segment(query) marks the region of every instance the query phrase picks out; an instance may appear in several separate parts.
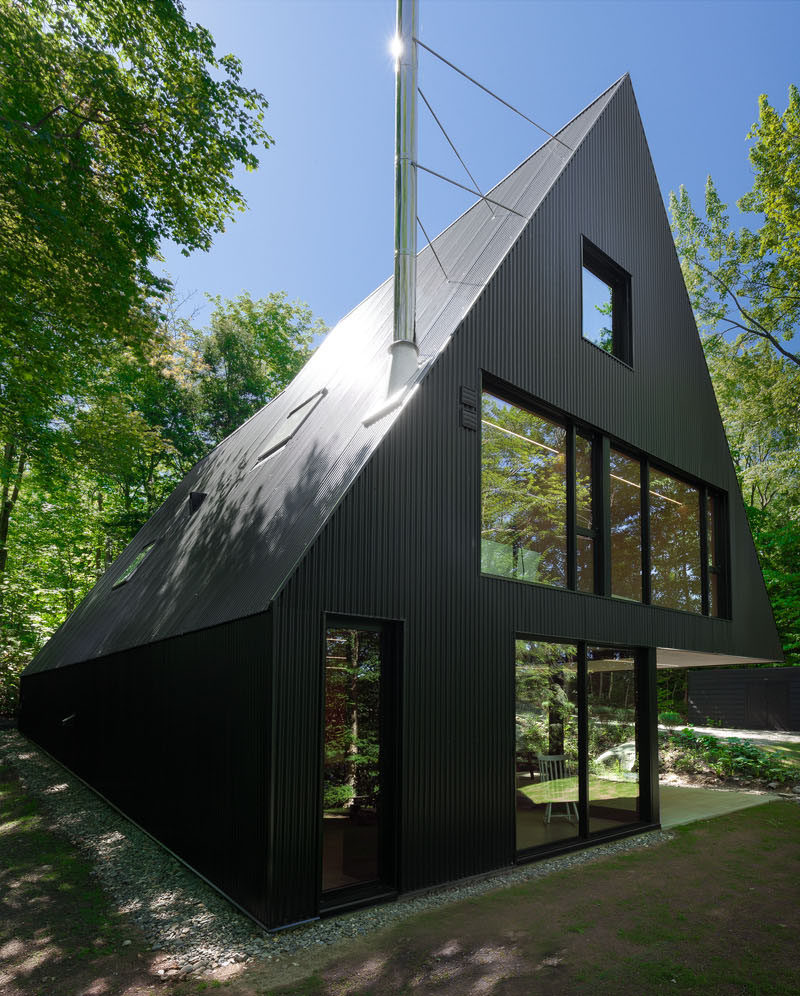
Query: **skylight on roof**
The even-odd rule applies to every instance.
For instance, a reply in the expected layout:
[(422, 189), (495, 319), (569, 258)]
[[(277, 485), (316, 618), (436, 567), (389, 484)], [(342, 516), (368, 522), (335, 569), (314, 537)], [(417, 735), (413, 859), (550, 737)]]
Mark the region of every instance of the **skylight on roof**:
[(263, 449), (256, 460), (259, 463), (285, 445), (297, 432), (327, 393), (327, 388), (323, 388), (291, 411), (284, 421), (277, 427), (273, 431), (266, 441)]
[(152, 542), (139, 551), (123, 573), (113, 585), (113, 588), (117, 588), (130, 580), (147, 557), (154, 546), (156, 542)]

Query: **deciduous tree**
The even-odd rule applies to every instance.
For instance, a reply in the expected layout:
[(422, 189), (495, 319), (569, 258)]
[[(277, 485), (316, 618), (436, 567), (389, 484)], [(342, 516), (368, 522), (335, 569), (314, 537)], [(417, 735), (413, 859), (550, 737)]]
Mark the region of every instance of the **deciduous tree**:
[(152, 270), (162, 240), (168, 237), (188, 251), (206, 248), (245, 201), (231, 180), (237, 164), (252, 170), (259, 163), (254, 150), (272, 143), (263, 126), (266, 99), (241, 83), (241, 63), (232, 55), (216, 56), (212, 37), (203, 27), (189, 23), (178, 0), (0, 0), (0, 333), (0, 578), (5, 568), (9, 530), (27, 468), (41, 457), (52, 436), (51, 425), (80, 405), (100, 368), (119, 350), (140, 351), (158, 335), (160, 307), (170, 283)]

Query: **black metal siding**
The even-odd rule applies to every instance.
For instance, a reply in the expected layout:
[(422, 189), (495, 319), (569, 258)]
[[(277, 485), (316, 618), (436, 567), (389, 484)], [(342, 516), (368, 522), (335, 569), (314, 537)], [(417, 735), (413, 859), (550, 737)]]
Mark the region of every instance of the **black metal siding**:
[(38, 743), (257, 918), (265, 919), (269, 777), (269, 617), (262, 615), (108, 657), (23, 678), (22, 732)]
[[(170, 612), (244, 612), (256, 597), (259, 577), (288, 578), (273, 603), (271, 614), (122, 653), (72, 668), (63, 667), (78, 648), (104, 646), (90, 624), (103, 602), (87, 609), (74, 641), (68, 625), (38, 665), (56, 669), (23, 680), (23, 727), (262, 920), (274, 926), (317, 915), (319, 904), (322, 630), (324, 613), (401, 620), (404, 653), (399, 736), (400, 757), (398, 887), (405, 891), (482, 872), (513, 861), (513, 663), (516, 634), (766, 658), (780, 655), (774, 625), (629, 80), (622, 81), (594, 111), (593, 125), (562, 173), (550, 147), (541, 175), (534, 156), (527, 176), (512, 174), (502, 189), (534, 216), (453, 334), (453, 309), (465, 308), (466, 284), (420, 300), (425, 356), (437, 358), (405, 409), (364, 433), (359, 426), (383, 380), (342, 391), (326, 450), (314, 439), (283, 455), (288, 463), (277, 493), (269, 493), (269, 477), (244, 477), (246, 497), (184, 562), (189, 592), (210, 572), (201, 600), (190, 610), (161, 579)], [(479, 575), (480, 435), (460, 425), (460, 388), (480, 391), (483, 372), (729, 494), (733, 620), (715, 619)], [(581, 236), (585, 236), (632, 275), (633, 370), (580, 338)], [(512, 228), (498, 220), (497, 229), (463, 260), (458, 279), (488, 278), (503, 253), (489, 253), (490, 243), (510, 239)], [(240, 473), (236, 445), (221, 452), (220, 495)], [(72, 743), (57, 724), (72, 710), (83, 729)], [(386, 332), (387, 314), (373, 306), (385, 289), (365, 309)], [(140, 595), (136, 613), (160, 606), (152, 592)], [(210, 498), (196, 515), (215, 516)], [(459, 239), (444, 242), (457, 257)]]
[(747, 690), (755, 685), (788, 686), (788, 730), (800, 730), (800, 668), (770, 668), (738, 669), (714, 669), (707, 671), (689, 671), (688, 676), (688, 690), (689, 722), (699, 726), (712, 725), (737, 729), (748, 729), (751, 724), (747, 714)]
[[(516, 634), (766, 657), (780, 651), (711, 386), (631, 91), (611, 102), (427, 378), (345, 498), (275, 604), (275, 702), (288, 739), (276, 738), (274, 853), (292, 855), (282, 863), (283, 881), (274, 880), (273, 922), (315, 915), (318, 892), (320, 629), (323, 612), (403, 619), (405, 648), (400, 800), (400, 889), (411, 890), (481, 872), (513, 861), (513, 642)], [(460, 426), (460, 387), (481, 388), (482, 371), (493, 374), (542, 401), (728, 493), (732, 528), (732, 622), (479, 575), (480, 435)], [(633, 370), (583, 340), (580, 331), (581, 235), (585, 235), (633, 275)]]

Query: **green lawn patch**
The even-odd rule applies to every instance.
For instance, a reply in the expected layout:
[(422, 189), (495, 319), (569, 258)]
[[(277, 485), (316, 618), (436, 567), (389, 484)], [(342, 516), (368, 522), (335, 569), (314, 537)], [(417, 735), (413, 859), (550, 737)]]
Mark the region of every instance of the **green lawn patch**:
[(357, 943), (304, 982), (285, 988), (232, 988), (231, 996), (253, 991), (278, 996), (381, 996), (403, 992), (455, 996), (476, 992), (497, 996), (532, 996), (536, 994), (632, 996), (670, 994), (781, 996), (797, 993), (797, 960), (795, 939), (800, 928), (800, 806), (789, 802), (775, 802), (679, 828), (673, 840), (660, 846), (612, 856), (419, 915)]

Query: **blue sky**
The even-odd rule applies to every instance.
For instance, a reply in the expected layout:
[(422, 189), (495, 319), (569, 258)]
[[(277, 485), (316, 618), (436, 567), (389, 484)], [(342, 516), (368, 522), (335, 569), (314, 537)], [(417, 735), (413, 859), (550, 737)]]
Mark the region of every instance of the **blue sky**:
[[(394, 74), (388, 47), (394, 31), (395, 1), (387, 0), (184, 0), (188, 18), (210, 29), (220, 54), (231, 51), (243, 59), (245, 84), (261, 90), (270, 102), (266, 125), (277, 144), (263, 154), (260, 170), (236, 178), (250, 205), (207, 252), (185, 258), (173, 247), (165, 246), (165, 267), (183, 294), (194, 291), (199, 324), (208, 316), (203, 293), (232, 297), (247, 289), (255, 298), (280, 289), (308, 303), (331, 326), (391, 273), (393, 254), (393, 152)], [(639, 0), (635, 2), (502, 0), (419, 0), (420, 38), (553, 132), (625, 72), (630, 72), (663, 196), (683, 182), (700, 205), (707, 173), (712, 173), (723, 197), (732, 204), (750, 185), (746, 135), (757, 114), (758, 95), (765, 92), (782, 112), (791, 82), (800, 83), (800, 2), (723, 2)], [(419, 83), (481, 187), (491, 187), (541, 143), (545, 136), (422, 51)], [(419, 215), (431, 237), (466, 209), (473, 199), (432, 177), (419, 178)], [(427, 112), (421, 107), (419, 161), (459, 181), (465, 177)]]

